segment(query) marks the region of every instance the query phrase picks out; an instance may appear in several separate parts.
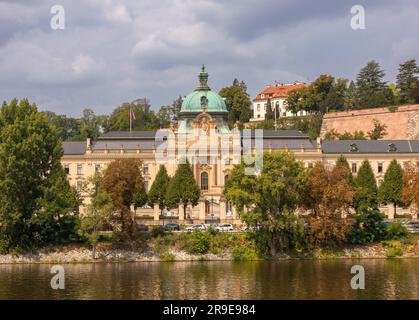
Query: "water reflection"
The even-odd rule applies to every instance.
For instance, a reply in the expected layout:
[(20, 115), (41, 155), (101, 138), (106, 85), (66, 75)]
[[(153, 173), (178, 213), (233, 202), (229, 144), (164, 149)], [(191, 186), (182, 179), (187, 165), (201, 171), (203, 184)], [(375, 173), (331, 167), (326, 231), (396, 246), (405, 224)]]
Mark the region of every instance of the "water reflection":
[[(50, 271), (51, 265), (0, 265), (0, 299), (419, 299), (419, 259), (396, 259), (392, 260), (373, 259), (369, 260), (345, 260), (261, 262), (187, 262), (165, 263), (107, 263), (65, 265), (66, 277), (66, 290), (53, 290), (50, 286), (51, 275)], [(352, 290), (350, 286), (350, 269), (355, 264), (364, 265), (366, 276), (366, 290)]]

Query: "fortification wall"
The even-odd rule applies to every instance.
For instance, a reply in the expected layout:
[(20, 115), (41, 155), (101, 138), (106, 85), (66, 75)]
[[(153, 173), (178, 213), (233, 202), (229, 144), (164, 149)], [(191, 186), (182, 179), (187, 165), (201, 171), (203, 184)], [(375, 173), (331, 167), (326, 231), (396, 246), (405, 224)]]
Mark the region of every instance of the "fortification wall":
[(375, 119), (386, 125), (388, 134), (383, 139), (401, 140), (406, 139), (419, 139), (419, 104), (411, 105), (399, 106), (396, 111), (392, 112), (387, 108), (378, 108), (331, 113), (328, 113), (324, 116), (320, 136), (323, 138), (326, 132), (330, 131), (333, 129), (339, 133), (361, 131), (365, 133), (373, 129), (373, 120)]

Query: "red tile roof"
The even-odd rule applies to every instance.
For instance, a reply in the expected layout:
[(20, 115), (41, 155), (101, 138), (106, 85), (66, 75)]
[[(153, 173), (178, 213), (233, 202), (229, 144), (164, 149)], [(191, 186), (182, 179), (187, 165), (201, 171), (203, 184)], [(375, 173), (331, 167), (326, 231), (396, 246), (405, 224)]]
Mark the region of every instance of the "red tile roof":
[[(305, 87), (309, 86), (308, 85), (304, 83), (298, 83), (294, 84), (286, 84), (282, 85), (276, 84), (278, 85), (269, 86), (262, 91), (258, 94), (257, 95), (254, 100), (265, 100), (268, 98), (278, 98), (287, 97), (289, 91), (300, 88)], [(264, 95), (263, 99), (262, 95)]]

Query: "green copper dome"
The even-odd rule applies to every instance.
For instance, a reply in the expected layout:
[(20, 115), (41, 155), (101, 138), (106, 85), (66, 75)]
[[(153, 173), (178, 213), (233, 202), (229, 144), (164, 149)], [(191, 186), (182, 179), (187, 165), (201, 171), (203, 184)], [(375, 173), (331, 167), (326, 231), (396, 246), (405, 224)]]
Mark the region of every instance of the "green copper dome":
[(191, 93), (184, 98), (182, 104), (181, 108), (180, 113), (199, 113), (205, 111), (209, 113), (228, 113), (227, 108), (223, 98), (218, 94), (210, 89), (207, 83), (208, 78), (208, 74), (205, 70), (205, 66), (203, 66), (199, 75), (199, 86)]

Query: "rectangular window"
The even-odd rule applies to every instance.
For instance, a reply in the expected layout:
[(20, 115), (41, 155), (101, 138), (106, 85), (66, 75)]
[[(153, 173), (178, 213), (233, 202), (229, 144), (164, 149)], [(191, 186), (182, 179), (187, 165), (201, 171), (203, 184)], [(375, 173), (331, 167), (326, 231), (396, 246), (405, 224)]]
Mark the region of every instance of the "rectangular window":
[(149, 173), (149, 168), (148, 164), (144, 164), (143, 167), (143, 173), (144, 175), (148, 175)]
[(357, 171), (357, 163), (352, 163), (352, 173), (356, 173)]
[(96, 173), (101, 171), (101, 165), (99, 164), (95, 164), (95, 171)]
[(260, 109), (260, 104), (257, 104), (257, 110), (259, 113)]
[(64, 166), (64, 170), (67, 175), (71, 172), (70, 171), (69, 164), (65, 164)]
[(383, 171), (383, 163), (379, 162), (377, 168), (378, 173), (382, 173)]
[(77, 164), (77, 175), (82, 175), (83, 171), (82, 173), (83, 169), (83, 165), (81, 164)]
[(82, 181), (78, 180), (76, 183), (76, 188), (77, 192), (81, 192), (82, 188)]
[(308, 168), (313, 168), (313, 163), (311, 162), (308, 163)]
[(283, 116), (285, 117), (286, 116), (286, 112), (283, 112)]

